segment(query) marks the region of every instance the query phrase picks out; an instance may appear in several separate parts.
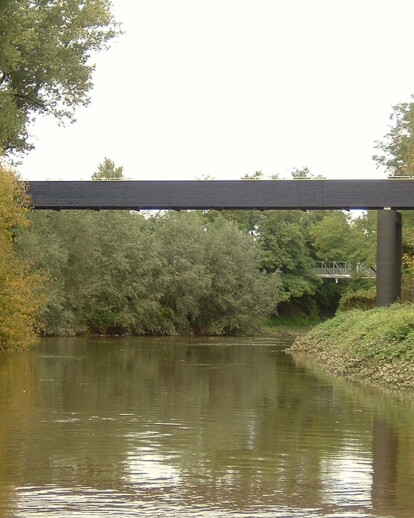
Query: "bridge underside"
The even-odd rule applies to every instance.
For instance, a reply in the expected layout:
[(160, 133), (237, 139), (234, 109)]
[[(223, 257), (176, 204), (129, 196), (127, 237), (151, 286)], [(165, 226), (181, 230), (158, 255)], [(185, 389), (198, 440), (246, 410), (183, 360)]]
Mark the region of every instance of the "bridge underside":
[(414, 180), (272, 180), (270, 181), (101, 181), (38, 181), (28, 182), (33, 208), (58, 210), (65, 209), (82, 209), (99, 210), (103, 209), (136, 210), (168, 209), (177, 210), (201, 209), (234, 210), (299, 209), (303, 210), (320, 209), (324, 210), (339, 209), (347, 210), (356, 209), (365, 209), (378, 210), (377, 248), (377, 305), (386, 306), (397, 300), (401, 293), (401, 216), (394, 209), (414, 209)]

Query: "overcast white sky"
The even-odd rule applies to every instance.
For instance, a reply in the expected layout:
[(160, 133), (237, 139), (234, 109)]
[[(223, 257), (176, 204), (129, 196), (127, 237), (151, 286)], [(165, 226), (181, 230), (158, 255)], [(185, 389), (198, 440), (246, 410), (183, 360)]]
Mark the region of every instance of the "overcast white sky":
[(91, 105), (77, 112), (77, 123), (60, 129), (53, 118), (40, 119), (32, 129), (36, 149), (26, 157), (20, 170), (26, 180), (88, 179), (105, 155), (124, 167), (124, 176), (135, 180), (192, 179), (206, 175), (219, 179), (236, 179), (260, 169), (267, 175), (277, 173), (287, 175), (292, 168), (306, 166), (314, 173), (333, 178), (384, 178), (371, 159), (376, 141), (387, 133), (392, 105), (409, 100), (414, 90), (413, 37), (414, 1), (408, 0), (115, 0), (112, 7), (125, 32), (108, 51), (98, 55)]

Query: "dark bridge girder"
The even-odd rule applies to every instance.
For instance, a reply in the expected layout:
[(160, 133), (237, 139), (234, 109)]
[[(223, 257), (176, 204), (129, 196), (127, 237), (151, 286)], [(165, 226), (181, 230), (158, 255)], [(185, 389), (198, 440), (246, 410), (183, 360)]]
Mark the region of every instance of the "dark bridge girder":
[(38, 181), (28, 182), (34, 208), (39, 209), (206, 209), (343, 209), (382, 209), (386, 207), (397, 209), (414, 209), (414, 180), (320, 180), (316, 181), (298, 180), (264, 180), (262, 181), (75, 181)]
[(134, 210), (167, 209), (183, 210), (192, 209), (261, 209), (326, 209), (378, 209), (377, 250), (377, 306), (386, 306), (397, 300), (401, 293), (401, 216), (394, 209), (414, 209), (414, 180), (319, 180), (315, 181), (299, 180), (262, 181), (102, 181), (38, 181), (28, 182), (33, 209), (84, 209), (99, 210), (103, 209)]

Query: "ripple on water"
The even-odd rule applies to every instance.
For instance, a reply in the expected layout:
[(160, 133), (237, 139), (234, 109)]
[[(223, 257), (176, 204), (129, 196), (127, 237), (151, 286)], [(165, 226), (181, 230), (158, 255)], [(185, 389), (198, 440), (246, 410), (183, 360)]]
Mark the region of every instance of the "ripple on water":
[(154, 496), (147, 490), (146, 495), (133, 492), (124, 492), (111, 489), (100, 489), (85, 487), (67, 488), (51, 485), (43, 487), (29, 486), (16, 488), (15, 491), (18, 496), (18, 506), (12, 511), (15, 518), (29, 518), (43, 516), (73, 518), (71, 517), (98, 518), (105, 516), (126, 517), (133, 516), (194, 518), (199, 516), (221, 518), (267, 518), (271, 517), (302, 518), (324, 517), (329, 518), (377, 518), (384, 515), (373, 514), (353, 508), (347, 509), (324, 506), (316, 508), (305, 507), (297, 508), (286, 506), (269, 506), (256, 505), (242, 511), (235, 509), (224, 509), (219, 506), (202, 504), (195, 498), (191, 505), (180, 501), (179, 495), (164, 495)]
[(376, 517), (411, 518), (414, 501), (412, 489), (414, 485), (414, 405), (333, 379), (294, 361), (273, 338), (236, 339), (192, 338), (156, 339), (124, 338), (83, 340), (44, 340), (40, 348), (20, 357), (12, 356), (0, 379), (0, 516), (7, 518), (39, 516), (74, 517), (130, 516), (167, 517), (287, 517)]

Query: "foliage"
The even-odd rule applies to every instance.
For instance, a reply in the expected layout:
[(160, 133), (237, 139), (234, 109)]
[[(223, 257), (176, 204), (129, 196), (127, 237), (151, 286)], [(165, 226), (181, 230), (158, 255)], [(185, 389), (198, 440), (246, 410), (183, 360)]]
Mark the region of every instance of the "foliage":
[(94, 261), (84, 285), (82, 294), (83, 308), (78, 317), (88, 330), (101, 333), (109, 332), (141, 334), (154, 328), (159, 316), (161, 291), (156, 282), (162, 274), (163, 261), (159, 253), (159, 245), (155, 243), (143, 217), (137, 213), (111, 212), (91, 213), (88, 222), (89, 238), (93, 245), (94, 251), (93, 255)]
[(402, 300), (406, 302), (414, 302), (414, 211), (402, 211), (402, 222), (403, 220), (402, 230)]
[[(262, 251), (261, 269), (269, 274), (278, 273), (280, 277), (279, 302), (287, 302), (292, 299), (315, 293), (316, 288), (320, 282), (313, 270), (314, 261), (311, 256), (307, 226), (308, 213), (282, 210), (278, 211), (242, 211), (223, 211), (220, 216), (236, 224), (240, 230), (253, 236)], [(221, 213), (210, 211), (204, 216), (206, 221), (214, 221)]]
[(162, 305), (161, 320), (158, 326), (165, 332), (174, 333), (178, 331), (189, 332), (199, 315), (201, 298), (204, 292), (209, 291), (211, 287), (211, 280), (208, 274), (203, 255), (204, 250), (202, 246), (204, 235), (204, 227), (201, 223), (197, 213), (189, 213), (168, 212), (152, 219), (152, 234), (159, 243), (161, 258), (163, 265), (162, 274), (159, 281), (162, 292), (161, 305)]
[(268, 273), (279, 271), (282, 285), (281, 296), (281, 301), (287, 301), (291, 299), (314, 293), (317, 286), (320, 282), (313, 270), (314, 262), (310, 255), (310, 251), (307, 245), (307, 234), (305, 230), (304, 219), (308, 216), (304, 213), (299, 211), (268, 211), (258, 225), (258, 241), (263, 251), (263, 268)]
[[(394, 106), (390, 118), (392, 122), (392, 126), (385, 138), (377, 143), (380, 154), (373, 157), (378, 166), (384, 166), (390, 177), (414, 177), (414, 102), (406, 102)], [(403, 279), (402, 288), (402, 300), (407, 301), (414, 301), (414, 211), (403, 211), (402, 268)]]
[(210, 290), (202, 296), (200, 306), (201, 310), (196, 324), (199, 331), (209, 334), (230, 334), (238, 332), (250, 332), (259, 328), (258, 323), (274, 309), (280, 299), (279, 284), (279, 277), (277, 273), (266, 274), (260, 271), (260, 251), (252, 237), (237, 230), (234, 225), (223, 218), (219, 218), (205, 230), (204, 239), (204, 258), (211, 282)]
[(36, 313), (40, 303), (39, 291), (41, 280), (41, 275), (31, 273), (29, 265), (23, 262), (17, 257), (13, 248), (14, 236), (17, 228), (27, 227), (28, 223), (27, 214), (27, 198), (23, 184), (19, 183), (16, 175), (4, 166), (0, 164), (0, 350), (21, 348), (31, 344), (35, 341), (33, 327)]
[(47, 301), (40, 312), (43, 321), (42, 332), (46, 334), (70, 334), (88, 332), (104, 333), (165, 334), (187, 333), (226, 334), (241, 332), (251, 332), (276, 304), (277, 290), (277, 276), (269, 276), (259, 272), (260, 254), (252, 237), (239, 231), (233, 223), (218, 219), (206, 227), (199, 214), (169, 212), (146, 218), (135, 212), (106, 211), (60, 212), (39, 211), (32, 214), (33, 228), (19, 237), (19, 249), (21, 256), (35, 261), (38, 269), (47, 270), (52, 281), (48, 286)]
[(157, 291), (151, 283), (159, 263), (154, 257), (154, 247), (149, 233), (142, 228), (145, 223), (141, 215), (121, 212), (101, 212), (83, 211), (79, 213), (67, 211), (59, 212), (40, 211), (32, 214), (33, 228), (20, 236), (18, 245), (20, 254), (26, 259), (30, 255), (38, 270), (47, 270), (51, 280), (48, 287), (46, 304), (42, 307), (40, 317), (43, 324), (40, 328), (44, 334), (70, 334), (91, 331), (101, 333), (108, 332), (142, 332), (142, 317), (147, 314), (147, 320), (157, 309)]
[(366, 311), (375, 307), (376, 303), (376, 291), (375, 287), (368, 290), (364, 290), (352, 291), (344, 294), (341, 298), (339, 305), (339, 311), (346, 311), (354, 309), (358, 309)]
[(292, 179), (299, 180), (299, 179), (310, 180), (318, 180), (327, 179), (323, 175), (317, 174), (316, 175), (312, 173), (308, 167), (304, 167), (300, 168), (295, 168), (290, 172)]
[(342, 295), (349, 289), (349, 285), (353, 282), (350, 278), (343, 281), (336, 282), (336, 279), (322, 279), (322, 281), (317, 288), (315, 293), (311, 298), (313, 303), (316, 307), (315, 311), (321, 320), (334, 316), (337, 310)]
[(83, 106), (89, 103), (88, 91), (92, 88), (91, 75), (94, 67), (89, 62), (92, 53), (106, 47), (110, 39), (117, 35), (118, 29), (110, 12), (109, 0), (3, 0), (0, 5), (0, 107), (2, 115), (0, 119), (0, 149), (21, 151), (29, 149), (27, 129), (36, 114), (52, 114), (61, 122), (73, 120), (74, 111), (77, 106)]
[(342, 211), (334, 211), (323, 216), (321, 220), (315, 223), (310, 229), (310, 233), (317, 258), (322, 260), (331, 261), (349, 260), (349, 256), (351, 247), (351, 229), (349, 216)]
[(92, 174), (92, 180), (123, 180), (123, 167), (121, 166), (116, 167), (114, 161), (106, 157), (105, 157), (102, 163), (98, 163), (98, 170)]
[(384, 166), (388, 173), (392, 177), (414, 176), (414, 102), (396, 104), (390, 117), (393, 126), (383, 140), (377, 142), (376, 146), (380, 154), (372, 156), (378, 166)]
[(377, 211), (371, 210), (364, 213), (351, 222), (352, 232), (352, 241), (355, 252), (351, 253), (352, 260), (365, 263), (367, 265), (375, 264), (377, 259), (376, 255), (377, 227)]
[(266, 321), (262, 331), (267, 335), (280, 335), (280, 333), (285, 333), (292, 334), (293, 339), (297, 334), (299, 332), (303, 332), (308, 330), (321, 322), (321, 319), (316, 314), (307, 314), (300, 311), (296, 311), (291, 307), (291, 311), (285, 315), (280, 314), (280, 312)]
[(323, 363), (327, 369), (337, 374), (361, 381), (365, 380), (378, 384), (414, 388), (414, 306), (410, 304), (395, 304), (388, 308), (377, 308), (366, 311), (357, 310), (342, 312), (333, 318), (314, 328), (307, 334), (299, 338), (291, 349), (292, 352), (304, 352), (312, 354), (312, 357)]
[(372, 213), (366, 214), (355, 220), (348, 214), (343, 211), (328, 211), (311, 225), (309, 230), (313, 248), (318, 259), (328, 261), (365, 262), (369, 264), (375, 262), (376, 246), (376, 228), (372, 230), (373, 218)]

